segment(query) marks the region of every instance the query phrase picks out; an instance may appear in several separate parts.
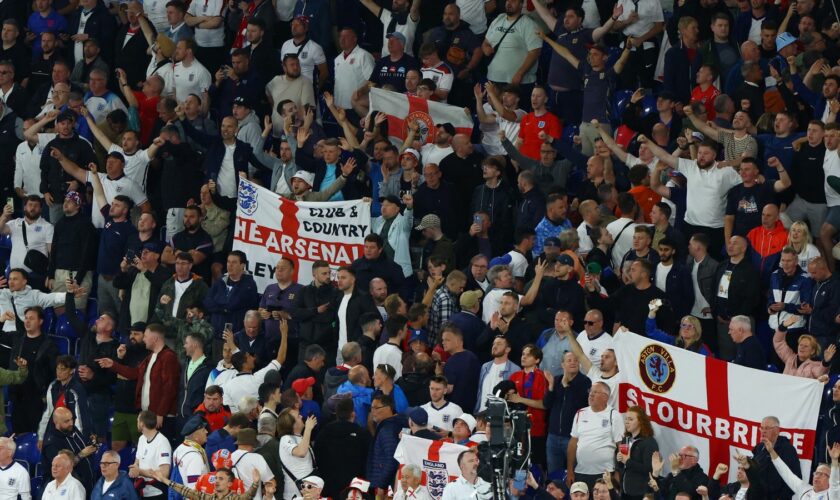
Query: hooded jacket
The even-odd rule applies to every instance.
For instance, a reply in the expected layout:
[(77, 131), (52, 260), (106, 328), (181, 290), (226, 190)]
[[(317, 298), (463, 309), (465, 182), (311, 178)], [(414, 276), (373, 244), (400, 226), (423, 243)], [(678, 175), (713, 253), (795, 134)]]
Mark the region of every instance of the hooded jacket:
[(156, 303), (160, 303), (160, 296), (167, 295), (173, 299), (169, 303), (162, 306), (164, 316), (169, 317), (174, 316), (180, 319), (186, 319), (186, 309), (192, 305), (197, 304), (202, 304), (208, 292), (209, 288), (202, 278), (194, 272), (191, 277), (191, 283), (183, 293), (178, 303), (178, 308), (173, 316), (173, 312), (175, 293), (175, 282), (177, 278), (174, 274), (161, 285), (159, 294), (156, 298)]
[(323, 383), (324, 387), (323, 398), (325, 402), (333, 395), (337, 393), (339, 387), (348, 380), (348, 374), (351, 367), (343, 363), (342, 365), (329, 368), (325, 373)]
[(338, 387), (336, 394), (350, 393), (352, 396), (356, 418), (355, 423), (364, 427), (367, 425), (367, 419), (371, 404), (371, 399), (374, 392), (372, 388), (359, 386), (347, 380)]
[(778, 266), (781, 251), (787, 243), (788, 234), (780, 220), (777, 220), (773, 228), (768, 230), (762, 225), (753, 229), (746, 235), (752, 248), (752, 259), (755, 266), (759, 271), (761, 279), (761, 283), (765, 284), (769, 282), (770, 275)]
[(68, 409), (74, 415), (76, 427), (83, 433), (92, 431), (93, 427), (88, 409), (87, 394), (80, 380), (74, 374), (65, 386), (57, 378), (49, 386), (46, 393), (46, 407), (38, 427), (38, 438), (43, 441), (46, 431), (56, 429), (52, 419), (53, 412), (63, 397), (62, 405)]
[(401, 430), (409, 425), (406, 415), (397, 414), (376, 424), (376, 431), (371, 445), (367, 463), (367, 479), (371, 482), (371, 487), (380, 488), (387, 488), (392, 482), (399, 464), (395, 458), (394, 454), (399, 443)]

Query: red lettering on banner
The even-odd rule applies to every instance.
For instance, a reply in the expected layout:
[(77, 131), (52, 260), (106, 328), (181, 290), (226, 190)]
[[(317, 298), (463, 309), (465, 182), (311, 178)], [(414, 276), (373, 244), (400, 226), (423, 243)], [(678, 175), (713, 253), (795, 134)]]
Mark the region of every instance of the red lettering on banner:
[[(715, 371), (707, 371), (708, 380), (715, 380), (714, 384), (708, 383), (709, 390), (722, 395), (717, 397), (727, 398), (725, 414), (720, 412), (722, 403), (708, 398), (710, 409), (699, 408), (658, 395), (647, 392), (645, 388), (625, 382), (619, 383), (619, 411), (623, 413), (631, 406), (641, 406), (654, 422), (664, 427), (708, 439), (710, 454), (709, 468), (712, 470), (719, 463), (729, 464), (729, 446), (750, 450), (759, 443), (760, 421), (752, 421), (729, 415), (728, 407), (728, 390), (723, 390), (719, 379), (712, 378), (721, 374)], [(800, 459), (812, 460), (816, 436), (815, 430), (809, 429), (783, 428), (781, 433), (790, 439)]]
[[(297, 236), (296, 231), (286, 234), (287, 227), (284, 222), (281, 229), (276, 229), (257, 224), (255, 220), (238, 217), (236, 221), (235, 240), (248, 244), (262, 246), (272, 253), (291, 256), (307, 260), (323, 260), (332, 265), (338, 266), (349, 265), (363, 254), (363, 245), (330, 242)], [(284, 221), (289, 218), (284, 212)], [(297, 216), (293, 217), (297, 222)]]

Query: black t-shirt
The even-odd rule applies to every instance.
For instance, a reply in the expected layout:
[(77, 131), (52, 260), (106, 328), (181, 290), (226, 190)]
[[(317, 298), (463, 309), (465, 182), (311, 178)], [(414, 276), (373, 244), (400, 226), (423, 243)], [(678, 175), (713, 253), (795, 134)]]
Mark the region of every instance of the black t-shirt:
[(746, 236), (750, 230), (761, 225), (761, 214), (765, 205), (775, 202), (776, 196), (772, 181), (761, 184), (756, 184), (751, 187), (745, 187), (742, 183), (734, 187), (727, 192), (727, 204), (725, 214), (735, 216), (734, 222), (733, 235)]
[(413, 57), (405, 53), (398, 61), (392, 61), (390, 56), (385, 56), (377, 61), (371, 74), (369, 80), (375, 83), (380, 89), (386, 85), (393, 85), (395, 92), (405, 92), (405, 81), (406, 73), (411, 69), (420, 69), (418, 61)]
[(194, 266), (192, 271), (206, 279), (210, 277), (210, 265), (213, 252), (213, 241), (209, 234), (201, 227), (195, 233), (191, 233), (185, 230), (175, 234), (172, 239), (172, 245), (177, 254), (178, 251), (185, 251), (196, 250), (202, 252), (206, 257), (202, 263)]

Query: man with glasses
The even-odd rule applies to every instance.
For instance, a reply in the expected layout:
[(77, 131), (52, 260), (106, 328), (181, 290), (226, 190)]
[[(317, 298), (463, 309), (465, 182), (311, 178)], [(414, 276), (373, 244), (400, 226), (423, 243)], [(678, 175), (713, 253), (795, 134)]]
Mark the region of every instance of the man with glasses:
[[(567, 486), (577, 481), (586, 483), (591, 491), (594, 487), (595, 481), (601, 477), (605, 471), (610, 472), (614, 470), (614, 461), (617, 445), (621, 440), (624, 433), (624, 425), (622, 417), (613, 407), (608, 404), (611, 393), (610, 387), (604, 382), (594, 379), (588, 398), (589, 405), (578, 412), (573, 422), (567, 454)], [(585, 360), (583, 356), (577, 354), (578, 359)]]
[(372, 487), (376, 488), (377, 497), (384, 493), (393, 482), (394, 477), (399, 463), (393, 457), (400, 439), (400, 434), (403, 428), (408, 427), (407, 416), (400, 414), (396, 414), (394, 407), (394, 401), (391, 395), (383, 394), (375, 394), (371, 403), (371, 415), (374, 427), (373, 440), (367, 463), (367, 475)]
[(90, 496), (91, 500), (100, 500), (106, 498), (131, 499), (135, 497), (136, 493), (132, 482), (128, 477), (127, 472), (119, 470), (119, 466), (121, 461), (119, 453), (112, 450), (103, 453), (99, 464), (101, 476), (90, 492)]
[(665, 478), (660, 476), (664, 463), (660, 453), (655, 451), (652, 458), (652, 478), (656, 483), (657, 489), (663, 497), (672, 498), (672, 494), (678, 497), (680, 492), (695, 492), (701, 486), (708, 487), (710, 479), (698, 463), (699, 457), (699, 449), (689, 445), (680, 449), (678, 453), (669, 456), (671, 471)]
[(776, 416), (767, 416), (761, 421), (760, 434), (761, 441), (752, 451), (753, 456), (758, 465), (760, 478), (766, 489), (766, 498), (776, 500), (774, 499), (790, 498), (793, 494), (790, 488), (786, 485), (777, 469), (776, 462), (778, 457), (798, 477), (802, 478), (800, 463), (795, 449), (787, 437), (780, 435), (780, 422)]

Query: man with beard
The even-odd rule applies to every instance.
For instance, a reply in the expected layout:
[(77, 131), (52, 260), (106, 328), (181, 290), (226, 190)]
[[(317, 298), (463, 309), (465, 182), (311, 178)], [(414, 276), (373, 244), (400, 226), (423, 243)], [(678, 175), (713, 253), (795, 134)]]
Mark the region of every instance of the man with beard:
[(301, 359), (307, 347), (311, 344), (318, 344), (329, 345), (336, 342), (337, 329), (335, 325), (337, 311), (330, 307), (340, 293), (332, 286), (329, 266), (327, 262), (319, 260), (312, 263), (312, 271), (313, 281), (299, 292), (293, 305), (294, 315), (301, 325), (299, 351), (291, 354), (294, 359)]
[(732, 123), (732, 130), (727, 130), (708, 125), (705, 120), (695, 115), (691, 106), (684, 106), (684, 112), (690, 120), (693, 128), (702, 133), (705, 137), (722, 145), (724, 149), (724, 164), (734, 166), (740, 165), (742, 158), (757, 156), (758, 146), (754, 138), (750, 135), (749, 131), (753, 125), (749, 115), (743, 111), (735, 112)]
[(76, 463), (73, 468), (74, 476), (79, 479), (86, 491), (90, 491), (96, 474), (94, 462), (92, 457), (99, 448), (95, 445), (89, 444), (89, 439), (84, 436), (75, 425), (73, 413), (65, 407), (58, 407), (54, 412), (52, 418), (55, 428), (47, 432), (41, 452), (41, 460), (45, 471), (45, 481), (52, 480), (51, 465), (54, 458), (64, 450), (70, 450), (76, 458)]
[(442, 20), (442, 24), (428, 31), (424, 36), (425, 43), (434, 43), (439, 56), (452, 70), (455, 75), (455, 80), (449, 101), (460, 106), (467, 105), (469, 98), (469, 89), (473, 82), (472, 73), (477, 67), (483, 55), (480, 49), (482, 40), (472, 32), (470, 25), (461, 19), (461, 9), (456, 3), (450, 3), (444, 8)]
[[(136, 445), (140, 434), (137, 428), (137, 417), (139, 410), (135, 402), (134, 391), (136, 384), (136, 380), (130, 380), (121, 375), (117, 375), (114, 403), (115, 412), (111, 430), (112, 434), (112, 441), (111, 448), (117, 452), (130, 444)], [(143, 342), (143, 334), (147, 325), (143, 323), (137, 323), (131, 326), (127, 344), (121, 344), (116, 351), (116, 358), (122, 364), (129, 367), (136, 367), (145, 359), (149, 352)], [(110, 371), (102, 369), (106, 373), (110, 373)]]
[(318, 85), (319, 89), (323, 89), (329, 78), (329, 74), (325, 54), (323, 48), (308, 36), (309, 22), (309, 17), (305, 16), (299, 16), (292, 19), (290, 26), (292, 37), (284, 42), (280, 50), (281, 58), (290, 53), (296, 53), (300, 61), (301, 69), (303, 76), (307, 78), (311, 83), (315, 83), (315, 71), (317, 68)]
[(121, 145), (114, 144), (108, 137), (97, 125), (87, 108), (83, 107), (81, 113), (97, 141), (107, 153), (118, 152), (124, 156), (125, 160), (124, 174), (140, 186), (142, 190), (146, 192), (148, 170), (149, 164), (155, 157), (162, 141), (153, 142), (147, 149), (140, 148), (140, 136), (135, 130), (127, 130), (122, 134)]
[(388, 40), (393, 33), (400, 33), (403, 37), (403, 43), (407, 52), (412, 55), (415, 35), (420, 17), (419, 11), (421, 3), (421, 0), (394, 0), (392, 4), (392, 10), (381, 7), (373, 0), (361, 0), (361, 2), (375, 17), (379, 19), (385, 29), (383, 30), (384, 38), (383, 40), (382, 57), (388, 56), (390, 47), (388, 44)]
[[(90, 144), (79, 136), (74, 130), (75, 120), (75, 114), (68, 110), (58, 115), (55, 120), (57, 136), (46, 145), (44, 152), (50, 151), (54, 148), (59, 150), (61, 154), (78, 164), (85, 165), (97, 161)], [(57, 202), (63, 199), (65, 194), (68, 190), (68, 183), (75, 185), (71, 176), (62, 169), (59, 159), (50, 154), (43, 154), (41, 160), (41, 182), (39, 190), (43, 194), (49, 209), (49, 219), (55, 224), (63, 215), (63, 207)]]
[(305, 170), (299, 170), (291, 177), (293, 199), (297, 201), (327, 201), (343, 188), (348, 178), (352, 173), (356, 164), (354, 159), (350, 158), (345, 162), (340, 165), (341, 173), (337, 179), (323, 190), (317, 192), (312, 190), (312, 185), (315, 181), (315, 174)]
[[(47, 260), (51, 252), (54, 230), (54, 226), (41, 217), (41, 199), (36, 195), (28, 195), (23, 208), (24, 217), (10, 220), (14, 207), (10, 204), (6, 204), (0, 217), (0, 234), (11, 235), (12, 251), (9, 262), (10, 268), (22, 268), (31, 274), (35, 272), (32, 281), (38, 289), (43, 289)], [(36, 251), (43, 255), (43, 266), (33, 270), (25, 264), (29, 251)], [(29, 262), (34, 266), (35, 262)]]
[[(453, 153), (452, 142), (453, 138), (456, 134), (456, 130), (452, 124), (448, 123), (437, 124), (434, 133), (433, 142), (423, 145), (420, 149), (421, 156), (423, 164), (433, 163), (439, 165), (443, 159)], [(419, 123), (415, 121), (408, 124), (409, 130), (404, 145), (400, 152), (402, 153), (414, 140), (419, 138)]]
[(202, 213), (200, 208), (195, 205), (185, 208), (183, 219), (184, 230), (172, 236), (171, 243), (163, 252), (161, 262), (168, 265), (176, 264), (176, 255), (180, 252), (185, 252), (191, 254), (193, 261), (193, 267), (196, 273), (206, 279), (210, 279), (210, 258), (213, 253), (213, 245), (212, 238), (201, 226)]
[(270, 108), (273, 109), (275, 105), (284, 101), (289, 100), (295, 103), (299, 108), (308, 105), (315, 105), (314, 89), (310, 80), (302, 76), (300, 60), (298, 55), (294, 53), (289, 53), (283, 56), (283, 66), (284, 74), (275, 77), (269, 81), (265, 88), (265, 93), (269, 98)]
[(691, 160), (674, 156), (641, 134), (637, 140), (647, 145), (656, 157), (685, 176), (687, 181), (687, 209), (685, 214), (684, 229), (685, 234), (706, 233), (710, 238), (709, 252), (714, 255), (718, 255), (724, 243), (724, 220), (727, 191), (743, 182), (735, 169), (729, 167), (719, 168), (715, 159), (717, 155), (717, 144), (707, 139), (697, 147), (697, 160)]

